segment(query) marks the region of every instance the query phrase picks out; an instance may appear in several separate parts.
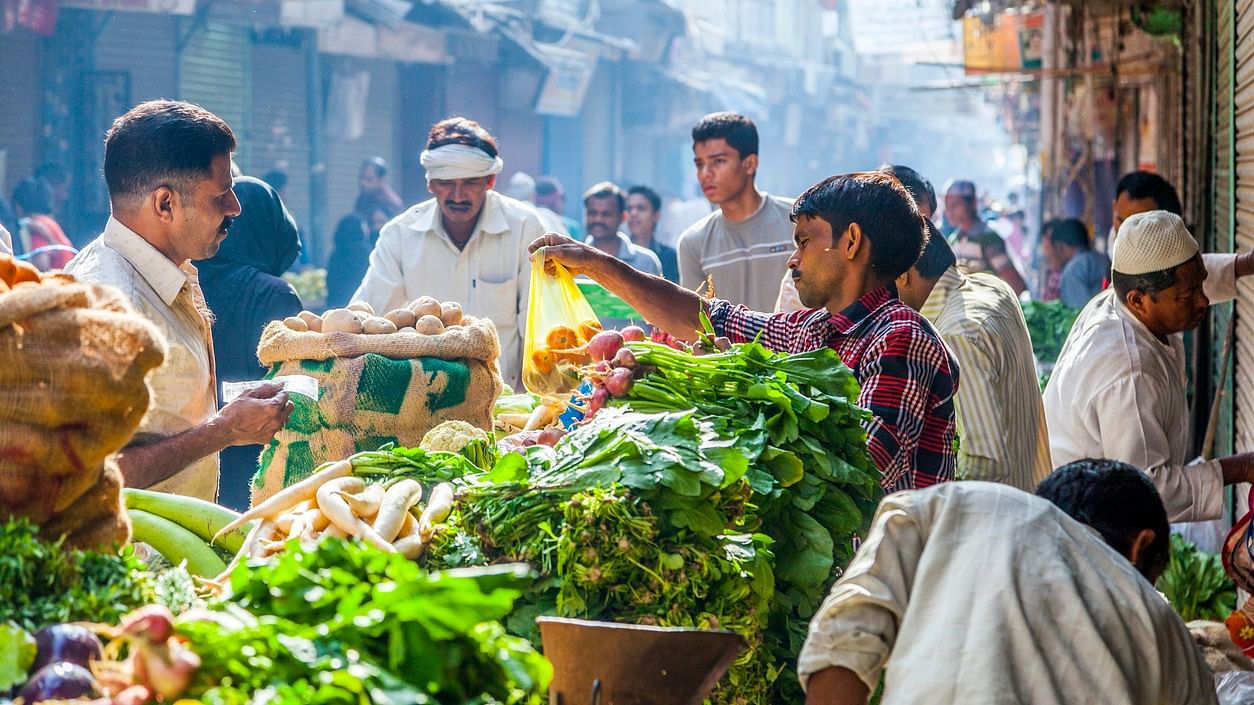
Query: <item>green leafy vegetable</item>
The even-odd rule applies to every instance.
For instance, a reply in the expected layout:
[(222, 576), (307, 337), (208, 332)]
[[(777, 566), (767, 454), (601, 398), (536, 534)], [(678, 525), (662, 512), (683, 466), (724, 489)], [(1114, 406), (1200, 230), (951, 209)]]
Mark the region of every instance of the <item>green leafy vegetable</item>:
[(1224, 570), (1221, 557), (1199, 551), (1193, 543), (1174, 533), (1171, 537), (1171, 559), (1167, 568), (1154, 586), (1164, 594), (1172, 606), (1184, 621), (1202, 620), (1223, 621), (1236, 607), (1236, 588)]
[(6, 692), (11, 688), (26, 681), (28, 672), (35, 659), (37, 650), (35, 640), (29, 632), (11, 623), (0, 623), (0, 693)]
[(1034, 354), (1038, 362), (1052, 363), (1057, 361), (1058, 356), (1080, 310), (1068, 307), (1060, 301), (1043, 302), (1037, 301), (1022, 301), (1021, 305), (1028, 328)]

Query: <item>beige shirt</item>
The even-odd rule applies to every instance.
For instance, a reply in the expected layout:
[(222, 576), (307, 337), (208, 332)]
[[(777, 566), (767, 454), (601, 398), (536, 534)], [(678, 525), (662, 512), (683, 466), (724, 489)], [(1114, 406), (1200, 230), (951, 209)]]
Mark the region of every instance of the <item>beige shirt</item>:
[(787, 262), (796, 248), (793, 240), (794, 226), (790, 219), (793, 200), (763, 193), (761, 204), (756, 212), (744, 220), (733, 222), (727, 220), (721, 210), (715, 211), (689, 227), (680, 235), (677, 247), (681, 285), (693, 290), (712, 277), (717, 298), (744, 305), (754, 311), (769, 311), (777, 298), (776, 277), (787, 269)]
[(1197, 705), (1217, 702), (1212, 676), (1183, 621), (1127, 559), (1108, 546), (1094, 530), (1073, 520), (1047, 501), (998, 483), (960, 482), (893, 494), (882, 501), (866, 540), (813, 619), (797, 664), (803, 686), (813, 674), (830, 667), (850, 668), (873, 692), (882, 670), (887, 669), (882, 705), (1077, 705)]
[[(138, 429), (134, 440), (141, 443), (148, 439), (169, 437), (205, 423), (217, 412), (216, 385), (209, 312), (198, 282), (196, 268), (189, 262), (175, 265), (139, 235), (111, 217), (102, 235), (84, 248), (65, 268), (80, 280), (113, 285), (120, 289), (138, 312), (157, 326), (167, 341), (168, 349), (164, 362), (147, 377), (151, 393), (150, 406)], [(219, 479), (218, 456), (214, 452), (155, 485), (151, 489), (215, 501)]]
[(1029, 333), (1017, 296), (1004, 280), (989, 274), (963, 275), (953, 266), (940, 277), (920, 312), (932, 322), (958, 361), (961, 377), (956, 403), (959, 450), (956, 473), (958, 479), (996, 481), (1030, 492), (1052, 469), (1046, 421)]
[[(1108, 289), (1092, 299), (1080, 313), (1063, 347), (1044, 396), (1052, 459), (1055, 467), (1086, 457), (1117, 459), (1146, 470), (1158, 488), (1173, 523), (1219, 519), (1223, 505), (1222, 470), (1217, 460), (1186, 466), (1191, 450), (1183, 335), (1171, 335), (1165, 343), (1152, 334)], [(1235, 255), (1205, 255), (1204, 260), (1208, 273), (1205, 289), (1213, 304), (1235, 297)]]
[(462, 303), (464, 313), (493, 320), (501, 343), (500, 371), (505, 381), (519, 388), (531, 266), (527, 246), (546, 231), (532, 206), (489, 190), (476, 229), (464, 249), (459, 250), (446, 235), (435, 198), (412, 207), (383, 227), (371, 256), (369, 269), (352, 299), (367, 301), (381, 314), (425, 295)]

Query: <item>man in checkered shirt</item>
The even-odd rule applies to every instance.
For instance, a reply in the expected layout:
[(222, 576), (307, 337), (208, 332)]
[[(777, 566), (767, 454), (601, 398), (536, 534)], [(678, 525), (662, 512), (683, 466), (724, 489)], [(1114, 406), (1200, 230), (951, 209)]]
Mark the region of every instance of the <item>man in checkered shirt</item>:
[(530, 244), (532, 253), (544, 247), (543, 256), (594, 279), (630, 304), (650, 322), (682, 340), (694, 340), (700, 328), (700, 312), (708, 313), (717, 333), (737, 342), (748, 342), (761, 334), (760, 343), (773, 350), (792, 354), (830, 346), (855, 373), (862, 386), (858, 402), (874, 415), (867, 427), (869, 453), (882, 474), (881, 485), (888, 491), (926, 487), (953, 478), (955, 463), (954, 399), (958, 383), (958, 365), (937, 333), (925, 319), (898, 299), (894, 281), (915, 262), (926, 239), (925, 224), (912, 198), (894, 177), (877, 171), (834, 176), (809, 188), (792, 207), (796, 250), (788, 261), (804, 310), (777, 314), (755, 312), (725, 300), (700, 298), (697, 294), (658, 277), (642, 274), (612, 257), (552, 232)]

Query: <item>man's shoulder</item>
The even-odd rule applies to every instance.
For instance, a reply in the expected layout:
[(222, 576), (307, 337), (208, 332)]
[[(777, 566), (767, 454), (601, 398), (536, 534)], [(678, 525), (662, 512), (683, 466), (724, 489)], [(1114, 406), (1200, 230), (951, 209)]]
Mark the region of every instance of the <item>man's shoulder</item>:
[(717, 223), (721, 222), (723, 217), (721, 209), (717, 209), (707, 214), (684, 229), (676, 239), (676, 249), (695, 244), (699, 246), (703, 245), (715, 228)]
[(1007, 283), (999, 277), (986, 273), (976, 273), (966, 276), (962, 286), (953, 291), (946, 302), (943, 312), (938, 316), (936, 327), (943, 333), (960, 330), (982, 329), (990, 320), (1025, 326), (1022, 311), (1018, 297)]
[(102, 237), (97, 237), (85, 246), (66, 266), (65, 270), (80, 281), (94, 283), (111, 285), (121, 290), (128, 299), (134, 300), (135, 277), (138, 273), (128, 259), (119, 252), (105, 244)]
[(488, 192), (488, 197), (504, 216), (511, 226), (529, 224), (539, 227), (543, 227), (541, 217), (536, 207), (531, 203), (518, 200), (493, 190)]

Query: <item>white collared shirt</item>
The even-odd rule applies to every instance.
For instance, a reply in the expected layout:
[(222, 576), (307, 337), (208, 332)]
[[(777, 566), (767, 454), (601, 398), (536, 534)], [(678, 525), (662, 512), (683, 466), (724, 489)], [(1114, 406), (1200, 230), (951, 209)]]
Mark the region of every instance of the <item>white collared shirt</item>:
[(527, 246), (546, 232), (533, 206), (489, 190), (475, 230), (464, 249), (457, 249), (444, 230), (437, 200), (431, 199), (414, 206), (384, 226), (370, 257), (369, 269), (352, 299), (368, 302), (380, 314), (400, 307), (423, 295), (461, 303), (465, 314), (491, 319), (497, 328), (501, 350), (500, 368), (503, 379), (518, 389), (531, 267)]
[[(164, 362), (147, 376), (151, 397), (148, 410), (137, 431), (135, 440), (143, 442), (144, 437), (168, 437), (206, 423), (217, 411), (216, 388), (209, 313), (197, 279), (197, 271), (189, 261), (177, 266), (141, 236), (111, 217), (102, 235), (90, 243), (67, 265), (66, 270), (82, 281), (113, 285), (119, 289), (140, 314), (156, 325), (167, 341), (167, 354)], [(218, 456), (214, 452), (155, 485), (151, 489), (215, 501), (218, 483)]]
[[(1218, 460), (1186, 466), (1191, 450), (1183, 335), (1174, 333), (1163, 343), (1116, 298), (1113, 288), (1096, 295), (1081, 311), (1064, 345), (1044, 395), (1052, 458), (1055, 467), (1083, 458), (1107, 458), (1126, 462), (1146, 471), (1158, 489), (1172, 523), (1219, 519), (1223, 505), (1223, 473)], [(1204, 255), (1208, 275), (1204, 289), (1213, 304), (1235, 297), (1235, 255)]]

